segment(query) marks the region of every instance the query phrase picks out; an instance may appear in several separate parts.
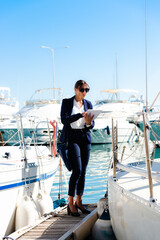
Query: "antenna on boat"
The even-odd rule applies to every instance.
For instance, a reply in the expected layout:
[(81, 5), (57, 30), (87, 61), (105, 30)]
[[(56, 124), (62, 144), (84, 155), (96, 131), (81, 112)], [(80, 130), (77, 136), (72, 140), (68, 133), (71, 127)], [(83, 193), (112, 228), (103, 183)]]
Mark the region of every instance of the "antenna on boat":
[(147, 71), (147, 27), (146, 12), (146, 0), (145, 1), (145, 71), (146, 75), (145, 73), (146, 77), (146, 112), (148, 108), (148, 86)]
[[(115, 89), (118, 89), (118, 55), (116, 53), (116, 84)], [(119, 97), (117, 92), (115, 95), (117, 100)]]

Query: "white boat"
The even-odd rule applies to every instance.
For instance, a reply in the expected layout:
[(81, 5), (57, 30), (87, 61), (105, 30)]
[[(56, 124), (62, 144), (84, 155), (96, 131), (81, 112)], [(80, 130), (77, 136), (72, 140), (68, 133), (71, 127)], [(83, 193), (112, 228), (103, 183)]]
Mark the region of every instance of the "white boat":
[(0, 87), (0, 110), (1, 108), (0, 115), (0, 124), (3, 120), (11, 118), (13, 114), (15, 114), (19, 109), (19, 105), (18, 101), (14, 98), (11, 98), (10, 93), (10, 89), (7, 87)]
[(150, 151), (148, 137), (148, 128), (146, 120), (144, 118), (144, 125), (145, 129), (144, 134), (146, 139), (145, 144), (146, 157), (143, 158), (139, 156), (140, 160), (136, 162), (137, 161), (128, 161), (128, 165), (127, 163), (118, 161), (118, 151), (116, 147), (115, 139), (113, 137), (113, 169), (110, 170), (108, 177), (108, 198), (109, 208), (111, 219), (111, 223), (117, 240), (143, 240), (151, 240), (149, 239), (158, 240), (159, 238), (160, 207), (160, 196), (159, 192), (160, 186), (160, 159), (154, 160), (150, 158)]
[(0, 239), (10, 234), (14, 231), (27, 225), (32, 224), (43, 215), (53, 211), (53, 203), (49, 195), (52, 187), (54, 177), (58, 167), (59, 162), (59, 158), (52, 156), (49, 150), (46, 146), (26, 146), (25, 148), (20, 146), (0, 146), (0, 197), (1, 201), (0, 208)]
[[(136, 138), (137, 138), (139, 132), (137, 127), (132, 123), (131, 123), (127, 120), (129, 116), (134, 116), (138, 112), (142, 111), (143, 107), (143, 99), (141, 98), (138, 99), (135, 94), (139, 93), (138, 92), (134, 90), (124, 89), (108, 89), (106, 90), (102, 90), (101, 92), (109, 93), (112, 96), (111, 99), (104, 100), (100, 101), (97, 101), (97, 103), (94, 107), (94, 109), (102, 110), (102, 112), (95, 120), (95, 127), (91, 130), (92, 142), (93, 144), (106, 143), (112, 143), (112, 118), (113, 118), (118, 121), (118, 141), (121, 142), (127, 142)], [(123, 94), (121, 93), (132, 93), (132, 94), (128, 99), (120, 100), (119, 94)]]
[[(150, 133), (150, 140), (154, 142), (157, 146), (160, 146), (160, 106), (155, 106), (151, 105), (151, 107), (148, 107), (148, 110), (144, 109), (144, 112), (147, 112), (147, 118), (149, 123)], [(143, 116), (142, 112), (140, 112), (136, 114), (138, 115), (133, 118), (128, 119), (128, 121), (133, 123), (143, 132)], [(160, 91), (159, 94), (157, 95), (160, 95)]]
[[(150, 132), (150, 140), (154, 142), (157, 146), (160, 146), (160, 112), (157, 112), (156, 116), (155, 114), (151, 116), (151, 114), (149, 114), (149, 124), (150, 122), (149, 126), (151, 131)], [(144, 128), (143, 130), (143, 122), (141, 118), (140, 118), (135, 121), (134, 122), (137, 127), (143, 132)]]
[(53, 88), (49, 88), (45, 89), (39, 89), (35, 91), (30, 100), (29, 100), (24, 103), (24, 107), (19, 111), (20, 114), (28, 117), (32, 117), (34, 116), (44, 119), (50, 118), (49, 119), (58, 121), (60, 117), (60, 111), (62, 95), (61, 90), (62, 89), (58, 88), (54, 89), (58, 91), (58, 97), (55, 99), (54, 100), (52, 94), (53, 94)]
[[(61, 127), (60, 120), (61, 97), (62, 96), (57, 97), (57, 100), (52, 98), (51, 93), (52, 95), (53, 89), (51, 88), (47, 89), (40, 89), (35, 92), (31, 98), (31, 99), (25, 102), (25, 106), (17, 113), (17, 116), (21, 115), (23, 122), (23, 127), (24, 135), (31, 138), (35, 140), (37, 144), (49, 144), (51, 138), (53, 137), (54, 131), (53, 121), (56, 121), (57, 125), (57, 126)], [(18, 133), (18, 129), (16, 115), (15, 118), (9, 121), (4, 122), (3, 125), (0, 126), (0, 130), (2, 134), (3, 140), (5, 142), (6, 142), (11, 145), (16, 144), (18, 144), (19, 138)], [(61, 89), (57, 89), (55, 90), (61, 91)], [(13, 137), (11, 139), (11, 136), (15, 136)], [(34, 143), (32, 139), (32, 144)]]
[(146, 118), (147, 116), (147, 121), (149, 122), (150, 134), (150, 140), (154, 142), (156, 145), (160, 146), (160, 106), (158, 105), (155, 106), (155, 103), (158, 98), (160, 94), (160, 92), (159, 92), (152, 104), (151, 106), (144, 107), (144, 111), (142, 112), (137, 112), (137, 115), (128, 119), (129, 122), (134, 123), (143, 133), (144, 128), (143, 127), (143, 112), (147, 113)]

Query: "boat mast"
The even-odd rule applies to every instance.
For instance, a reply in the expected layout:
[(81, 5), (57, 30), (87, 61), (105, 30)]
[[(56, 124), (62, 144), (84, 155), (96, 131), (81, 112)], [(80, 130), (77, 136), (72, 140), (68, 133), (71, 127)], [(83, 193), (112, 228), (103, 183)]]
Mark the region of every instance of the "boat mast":
[(148, 86), (147, 71), (147, 28), (146, 13), (146, 0), (145, 1), (145, 69), (146, 83), (146, 112), (148, 108)]
[[(118, 89), (118, 57), (116, 53), (116, 87), (114, 88)], [(118, 94), (119, 93), (116, 93), (116, 97), (118, 101), (118, 96), (119, 98)]]
[(116, 89), (118, 89), (118, 58), (116, 54)]

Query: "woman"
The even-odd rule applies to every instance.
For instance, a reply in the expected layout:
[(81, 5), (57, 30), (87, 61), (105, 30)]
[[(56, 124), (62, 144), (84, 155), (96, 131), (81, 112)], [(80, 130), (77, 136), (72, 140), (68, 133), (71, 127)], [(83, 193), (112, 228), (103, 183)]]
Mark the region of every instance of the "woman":
[[(82, 80), (78, 80), (75, 85), (74, 89), (76, 94), (71, 98), (67, 99), (63, 99), (61, 109), (61, 120), (64, 126), (62, 131), (61, 138), (61, 142), (68, 142), (68, 155), (71, 161), (72, 165), (72, 172), (69, 183), (68, 196), (69, 194), (67, 210), (68, 210), (68, 215), (76, 216), (80, 216), (78, 209), (83, 213), (87, 214), (91, 212), (83, 206), (82, 201), (83, 194), (85, 182), (85, 178), (86, 170), (88, 164), (91, 146), (91, 135), (89, 129), (93, 128), (94, 124), (93, 117), (95, 117), (90, 115), (92, 114), (87, 114), (86, 111), (93, 108), (91, 102), (85, 99), (84, 99), (86, 95), (89, 90), (89, 86), (86, 82)], [(76, 203), (74, 199), (75, 193), (77, 194), (76, 199)]]

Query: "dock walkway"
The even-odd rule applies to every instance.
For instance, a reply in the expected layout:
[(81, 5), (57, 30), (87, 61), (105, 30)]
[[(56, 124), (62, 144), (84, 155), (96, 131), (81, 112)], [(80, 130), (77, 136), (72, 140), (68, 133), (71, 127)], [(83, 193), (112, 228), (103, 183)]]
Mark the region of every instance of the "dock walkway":
[(55, 211), (55, 214), (43, 220), (38, 224), (29, 228), (24, 231), (20, 231), (15, 234), (11, 234), (12, 239), (21, 240), (57, 240), (57, 239), (61, 240), (68, 239), (66, 240), (73, 239), (81, 239), (81, 240), (85, 238), (86, 234), (89, 234), (90, 230), (94, 223), (97, 219), (97, 213), (96, 204), (88, 204), (88, 209), (92, 212), (88, 215), (87, 215), (80, 213), (80, 217), (74, 217), (67, 214), (67, 210), (64, 206), (61, 211), (57, 213)]

